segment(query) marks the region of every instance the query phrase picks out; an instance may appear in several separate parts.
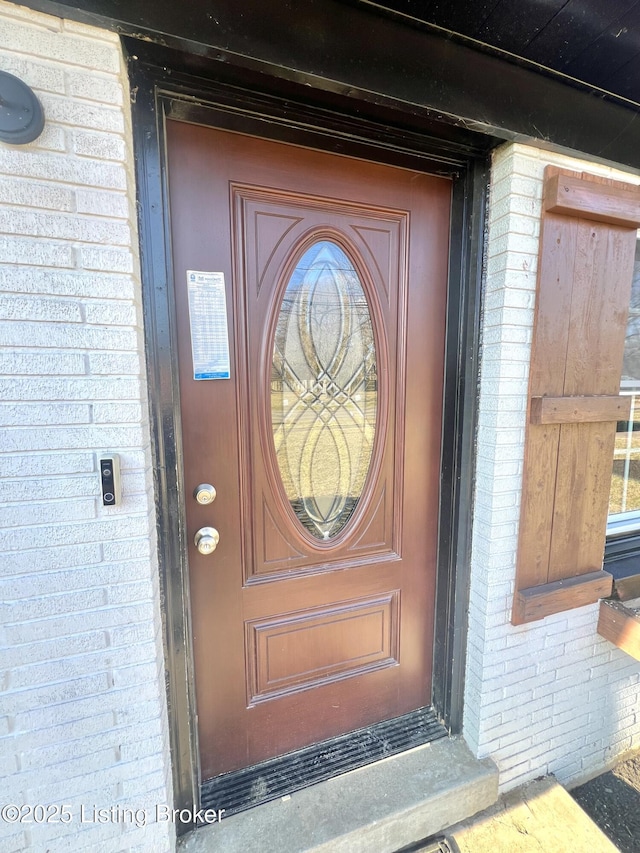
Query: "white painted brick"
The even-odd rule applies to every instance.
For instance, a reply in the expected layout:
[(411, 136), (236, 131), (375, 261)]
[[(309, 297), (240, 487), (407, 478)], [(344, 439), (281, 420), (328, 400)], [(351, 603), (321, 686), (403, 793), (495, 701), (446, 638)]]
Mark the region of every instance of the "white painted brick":
[(101, 75), (96, 74), (93, 70), (89, 71), (74, 70), (66, 73), (66, 93), (72, 97), (95, 101), (120, 107), (123, 103), (123, 91), (120, 81), (111, 76)]
[[(100, 562), (102, 558), (100, 543), (83, 544), (79, 543), (71, 547), (64, 546), (57, 548), (40, 549), (41, 558), (40, 563), (42, 571), (72, 568), (80, 565), (85, 571), (87, 566)], [(22, 552), (6, 558), (4, 566), (3, 576), (16, 575), (23, 575), (33, 571), (33, 554), (26, 552)], [(41, 577), (40, 573), (36, 575), (36, 579)]]
[(139, 601), (145, 601), (152, 597), (153, 591), (149, 580), (134, 583), (111, 585), (106, 589), (108, 604), (113, 605), (125, 602), (129, 603)]
[(56, 322), (73, 323), (80, 322), (82, 318), (79, 304), (68, 300), (37, 300), (15, 297), (0, 297), (0, 314), (4, 320), (20, 321), (25, 320), (44, 320), (50, 322)]
[(0, 172), (16, 177), (32, 178), (40, 181), (54, 180), (59, 183), (83, 187), (97, 187), (105, 189), (120, 190), (126, 189), (127, 176), (123, 165), (110, 162), (91, 161), (85, 158), (71, 157), (55, 153), (37, 153), (18, 150), (11, 148), (0, 148)]
[[(115, 668), (136, 662), (153, 664), (156, 657), (155, 642), (123, 649), (111, 650), (102, 648), (92, 654), (86, 654), (20, 667), (14, 667), (9, 674), (8, 683), (11, 689), (35, 688), (57, 682), (65, 682), (71, 679), (87, 676), (100, 671), (108, 672)], [(84, 744), (78, 744), (76, 750), (79, 755), (93, 750), (90, 748), (86, 749)], [(117, 743), (122, 742), (122, 737), (119, 733), (117, 737), (110, 736), (104, 739)], [(23, 769), (28, 769), (26, 762), (22, 762)], [(148, 736), (150, 732), (143, 733)]]
[[(514, 290), (518, 289), (527, 290), (535, 295), (536, 281), (537, 257), (531, 264), (530, 257), (522, 258), (516, 268), (510, 267), (505, 269), (504, 277), (505, 279), (504, 284)], [(503, 258), (507, 261), (512, 257), (508, 252)]]
[[(138, 332), (133, 329), (110, 327), (84, 326), (78, 325), (74, 327), (45, 322), (16, 324), (0, 322), (0, 344), (16, 347), (55, 347), (75, 349), (130, 350), (135, 346), (138, 339)], [(30, 399), (37, 399), (36, 389), (32, 392), (27, 389), (16, 397), (7, 399)], [(68, 384), (70, 388), (75, 387), (73, 382)], [(0, 389), (0, 399), (4, 395)], [(122, 388), (127, 388), (123, 382)]]
[(487, 309), (485, 316), (487, 325), (498, 325), (521, 326), (530, 327), (533, 312), (527, 308), (500, 307), (495, 309)]
[(92, 69), (117, 73), (120, 69), (117, 54), (111, 45), (103, 45), (98, 40), (82, 38), (59, 32), (51, 32), (49, 25), (45, 28), (28, 23), (10, 20), (5, 15), (0, 21), (0, 46), (7, 51), (40, 57), (61, 62), (67, 65), (77, 65)]
[(55, 64), (45, 64), (32, 59), (3, 51), (0, 55), (0, 67), (4, 70), (23, 80), (36, 90), (52, 92), (62, 94), (65, 89), (65, 82), (63, 69)]
[(0, 352), (0, 374), (25, 375), (40, 375), (44, 374), (61, 375), (80, 375), (86, 372), (87, 363), (85, 355), (81, 353), (62, 353), (56, 351), (48, 352)]
[(44, 619), (63, 614), (76, 614), (82, 611), (91, 610), (101, 607), (107, 603), (107, 594), (105, 589), (91, 589), (87, 590), (76, 590), (72, 592), (12, 601), (7, 601), (0, 603), (0, 610), (3, 614), (5, 625), (24, 622), (28, 620)]
[(127, 198), (123, 193), (92, 190), (84, 190), (78, 189), (75, 194), (76, 200), (76, 208), (79, 213), (93, 214), (103, 216), (126, 219), (129, 211), (129, 203)]
[[(532, 338), (531, 330), (520, 327), (510, 326), (498, 326), (492, 327), (487, 327), (483, 336), (483, 347), (498, 344), (507, 345), (512, 344), (526, 344), (530, 346)], [(486, 397), (490, 398), (488, 388)]]
[[(142, 791), (155, 789), (161, 783), (161, 779), (157, 771), (153, 770), (141, 776), (133, 776), (129, 779), (124, 779), (122, 783), (122, 794), (124, 798), (129, 798), (138, 796)], [(133, 763), (134, 768), (138, 762)], [(150, 761), (147, 766), (151, 766)], [(132, 765), (125, 765), (128, 767)]]
[(89, 353), (89, 369), (92, 374), (117, 374), (121, 376), (132, 375), (138, 376), (142, 373), (143, 369), (142, 361), (139, 355), (134, 353)]
[(28, 848), (28, 844), (26, 836), (22, 830), (15, 827), (10, 827), (0, 840), (0, 853), (21, 853)]
[(74, 194), (71, 189), (51, 184), (39, 184), (23, 179), (15, 179), (3, 178), (0, 182), (0, 204), (32, 207), (50, 209), (61, 211), (70, 211), (74, 210), (75, 200)]
[(16, 671), (18, 667), (29, 668), (30, 664), (55, 661), (59, 662), (67, 659), (106, 649), (108, 634), (104, 631), (95, 631), (69, 637), (17, 646), (12, 649), (4, 649), (0, 651), (1, 666)]
[(45, 267), (72, 267), (74, 263), (74, 252), (71, 246), (60, 243), (46, 242), (35, 239), (10, 237), (0, 237), (0, 261), (8, 264), (37, 265)]
[[(160, 708), (157, 699), (157, 693), (151, 684), (140, 685), (140, 690), (131, 689), (120, 691), (110, 690), (108, 694), (102, 693), (77, 700), (72, 703), (67, 703), (55, 706), (32, 706), (17, 714), (15, 722), (16, 731), (24, 733), (26, 739), (30, 731), (42, 733), (42, 737), (37, 742), (56, 742), (52, 740), (46, 740), (46, 732), (50, 731), (59, 736), (60, 731), (73, 731), (79, 736), (83, 736), (93, 731), (92, 722), (95, 716), (103, 717), (106, 707), (117, 707), (116, 715), (119, 717), (126, 712), (119, 710), (134, 707), (135, 711), (133, 715), (129, 715), (131, 723), (143, 723), (152, 717), (139, 714), (138, 708), (155, 706), (157, 718)], [(113, 702), (107, 702), (108, 699), (113, 699)]]
[(0, 776), (5, 778), (16, 773), (19, 768), (16, 756), (12, 755), (4, 755), (0, 754)]
[[(531, 216), (516, 216), (513, 205), (509, 205), (502, 216), (498, 217), (492, 218), (490, 229), (490, 239), (494, 241), (509, 235), (514, 236), (518, 235), (538, 237), (540, 232), (539, 218)], [(519, 199), (526, 204), (531, 204), (531, 199)], [(519, 197), (510, 197), (503, 199), (503, 203)], [(500, 251), (495, 248), (498, 244), (494, 244), (494, 251)]]
[(7, 528), (16, 527), (20, 528), (25, 525), (34, 525), (49, 524), (57, 522), (87, 520), (95, 518), (96, 512), (96, 502), (92, 499), (54, 501), (47, 503), (28, 503), (20, 505), (7, 505), (0, 508), (0, 526)]
[[(32, 708), (43, 707), (51, 708), (57, 704), (65, 704), (88, 697), (95, 697), (108, 691), (111, 685), (107, 673), (95, 673), (85, 677), (47, 686), (48, 687), (14, 692), (6, 692), (3, 698), (3, 704), (8, 714), (18, 714), (23, 711)], [(30, 783), (24, 778), (20, 780), (23, 785)]]
[(542, 199), (542, 183), (539, 177), (533, 178), (524, 177), (514, 172), (510, 180), (510, 193), (517, 196), (523, 196), (526, 198)]
[(43, 430), (25, 429), (12, 429), (5, 432), (4, 440), (7, 451), (16, 451), (52, 449), (60, 450), (74, 449), (78, 446), (84, 446), (139, 447), (145, 430), (138, 425), (131, 425), (122, 427), (110, 424), (108, 425), (84, 426), (70, 425)]
[[(102, 714), (98, 713), (48, 728), (43, 728), (20, 731), (13, 735), (10, 742), (12, 747), (18, 754), (28, 752), (51, 745), (57, 745), (76, 742), (96, 734), (103, 734), (110, 730), (118, 732), (118, 725), (112, 712)], [(117, 798), (117, 786), (113, 793), (113, 799)]]
[[(106, 593), (106, 601), (109, 597), (111, 588), (124, 584), (144, 582), (148, 584), (148, 560), (134, 560), (113, 564), (102, 562), (90, 566), (80, 565), (66, 570), (68, 566), (62, 566), (63, 571), (54, 571), (39, 573), (37, 577), (29, 575), (8, 576), (0, 580), (0, 589), (5, 600), (21, 599), (43, 595), (59, 594), (76, 589), (99, 589)], [(123, 601), (126, 590), (119, 596)]]
[(117, 33), (105, 30), (99, 29), (93, 26), (68, 19), (61, 19), (61, 28), (64, 32), (82, 35), (87, 37), (88, 39), (99, 40), (104, 43), (112, 45), (115, 50), (118, 50), (119, 40)]
[(88, 278), (85, 272), (55, 270), (45, 271), (36, 268), (28, 269), (7, 266), (0, 269), (0, 291), (68, 296), (133, 299), (135, 294), (131, 277), (94, 273)]
[[(50, 121), (76, 128), (83, 128), (120, 133), (124, 133), (124, 118), (121, 110), (116, 107), (99, 106), (83, 101), (71, 99), (48, 93), (41, 93), (41, 99), (44, 111)], [(104, 159), (115, 159), (111, 157)]]
[[(8, 642), (20, 644), (34, 642), (96, 630), (109, 630), (113, 625), (125, 624), (129, 621), (141, 621), (153, 619), (153, 606), (146, 602), (111, 608), (105, 608), (76, 613), (74, 619), (67, 614), (21, 623), (15, 623), (6, 627), (5, 634)], [(105, 711), (103, 706), (100, 711)]]
[(87, 304), (85, 308), (85, 319), (87, 323), (92, 324), (126, 326), (136, 326), (138, 323), (138, 309), (134, 306), (123, 301), (119, 302), (100, 302), (94, 301)]
[[(76, 849), (96, 851), (107, 853), (107, 849), (121, 848), (122, 835), (123, 829), (121, 825), (108, 823), (86, 823), (82, 825), (78, 825), (75, 831), (76, 837)], [(39, 849), (50, 840), (55, 844), (56, 853), (72, 853), (71, 846), (66, 840), (68, 836), (61, 824), (55, 824), (48, 828), (44, 828), (40, 825), (35, 825), (31, 835), (32, 844)]]
[[(0, 397), (7, 400), (103, 400), (107, 399), (120, 400), (130, 399), (135, 400), (140, 398), (140, 380), (136, 378), (100, 375), (72, 378), (55, 376), (41, 377), (38, 382), (30, 378), (26, 380), (18, 379), (7, 380), (0, 392)], [(100, 334), (95, 336), (95, 340), (104, 344), (109, 342), (118, 343), (131, 342), (132, 338), (125, 338), (123, 332), (100, 330)], [(92, 339), (87, 335), (87, 346)], [(59, 327), (54, 325), (47, 328), (56, 329)], [(74, 327), (70, 332), (77, 332)], [(95, 331), (89, 329), (85, 332)]]
[[(133, 753), (125, 759), (123, 747), (129, 750), (141, 739), (141, 732), (138, 726), (129, 726), (95, 733), (91, 736), (62, 743), (56, 743), (25, 753), (21, 763), (25, 770), (33, 769), (39, 766), (43, 767), (86, 755), (96, 751), (112, 748), (120, 753), (125, 760), (129, 760), (134, 757)], [(144, 734), (146, 743), (149, 748), (146, 753), (140, 752), (145, 758), (152, 754), (152, 745), (161, 733), (161, 725), (160, 720), (147, 722)]]
[(122, 137), (114, 134), (100, 133), (92, 133), (81, 131), (74, 131), (72, 134), (74, 152), (79, 155), (104, 160), (122, 161), (124, 159), (126, 150), (125, 141)]
[(4, 212), (0, 209), (0, 232), (7, 234), (28, 235), (46, 239), (65, 240), (87, 243), (104, 243), (110, 245), (121, 245), (125, 246), (130, 244), (130, 232), (128, 224), (102, 219), (78, 217), (77, 215), (45, 213), (35, 213), (13, 209)]
[(52, 453), (9, 456), (3, 455), (0, 459), (0, 477), (22, 477), (27, 478), (39, 475), (58, 474), (71, 474), (88, 472), (96, 470), (93, 456), (87, 453), (67, 453), (62, 454)]
[[(60, 423), (71, 424), (88, 424), (91, 419), (91, 408), (86, 404), (68, 404), (64, 403), (52, 404), (44, 408), (38, 403), (20, 404), (15, 403), (0, 403), (0, 426), (10, 426), (27, 424), (34, 426), (49, 424), (55, 425)], [(8, 446), (3, 450), (10, 450)]]
[(109, 561), (126, 560), (134, 560), (139, 558), (148, 557), (150, 552), (150, 543), (148, 539), (141, 538), (131, 539), (123, 539), (121, 538), (115, 541), (108, 541), (104, 542), (103, 551), (105, 560)]
[(490, 276), (500, 273), (508, 280), (513, 273), (517, 276), (527, 275), (529, 281), (535, 282), (535, 275), (537, 268), (537, 255), (531, 254), (527, 254), (517, 251), (513, 251), (511, 248), (501, 247), (502, 251), (498, 254), (491, 255), (488, 260), (487, 267), (487, 274)]
[(80, 266), (88, 270), (95, 270), (109, 272), (131, 272), (133, 268), (133, 258), (131, 252), (115, 249), (84, 247), (78, 250), (78, 261)]
[(492, 429), (500, 433), (501, 441), (504, 441), (506, 437), (502, 435), (502, 432), (512, 432), (515, 428), (519, 439), (522, 434), (521, 430), (525, 427), (525, 411), (521, 408), (516, 411), (510, 411), (507, 409), (496, 410), (491, 408), (484, 413), (482, 419), (482, 425), (484, 429)]
[(109, 424), (140, 423), (142, 420), (142, 407), (139, 402), (129, 403), (96, 403), (93, 407), (93, 419), (96, 424)]
[(31, 26), (35, 25), (45, 29), (51, 32), (58, 32), (63, 30), (63, 21), (55, 17), (42, 13), (35, 12), (27, 8), (22, 6), (4, 3), (2, 8), (3, 14), (7, 19), (16, 19), (27, 22)]
[(519, 348), (515, 348), (516, 354), (516, 360), (509, 357), (507, 361), (503, 355), (502, 359), (495, 358), (490, 359), (483, 363), (482, 372), (482, 378), (488, 382), (493, 379), (509, 378), (510, 379), (526, 379), (528, 375), (528, 365), (517, 356), (522, 356), (522, 352)]
[[(97, 802), (116, 802), (126, 782), (141, 795), (140, 782), (152, 781), (156, 795), (171, 803), (163, 663), (161, 653), (152, 483), (144, 376), (130, 122), (126, 97), (127, 83), (117, 35), (26, 10), (0, 0), (0, 66), (16, 73), (37, 89), (48, 121), (41, 138), (28, 146), (0, 148), (0, 335), (6, 348), (0, 355), (0, 425), (3, 429), (0, 458), (0, 598), (3, 602), (0, 653), (3, 716), (0, 725), (8, 780), (0, 783), (2, 795), (37, 801), (78, 801), (89, 794)], [(102, 826), (81, 832), (61, 824), (57, 828), (39, 827), (15, 841), (20, 850), (123, 851), (143, 843), (136, 827)], [(123, 503), (112, 510), (99, 505), (96, 456), (106, 448), (120, 452), (123, 466)], [(156, 826), (146, 837), (154, 850), (170, 850), (175, 840), (172, 826)], [(123, 666), (139, 683), (116, 690), (113, 680)], [(46, 542), (34, 547), (33, 524)], [(120, 642), (117, 631), (129, 631), (128, 642)], [(105, 542), (117, 559), (104, 556)]]
[[(503, 199), (508, 198), (511, 194), (511, 177), (501, 178), (497, 174), (496, 180), (492, 182), (490, 197), (491, 205), (495, 205)], [(487, 250), (491, 251), (490, 245)]]
[(158, 717), (159, 710), (157, 702), (146, 700), (142, 697), (137, 697), (132, 696), (130, 702), (126, 703), (121, 703), (121, 707), (117, 715), (117, 723), (120, 725), (134, 725), (141, 722), (154, 722)]
[(56, 152), (65, 152), (67, 148), (67, 136), (64, 128), (50, 123), (46, 123), (42, 133), (35, 141), (30, 144), (29, 151)]

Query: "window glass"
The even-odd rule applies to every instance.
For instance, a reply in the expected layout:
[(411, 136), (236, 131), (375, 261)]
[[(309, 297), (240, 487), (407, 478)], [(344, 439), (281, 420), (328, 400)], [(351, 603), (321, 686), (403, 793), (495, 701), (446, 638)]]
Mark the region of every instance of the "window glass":
[(373, 323), (364, 289), (354, 266), (341, 247), (329, 240), (321, 240), (312, 245), (300, 259), (288, 282), (277, 321), (271, 375), (271, 415), (277, 462), (288, 499), (300, 523), (317, 539), (328, 540), (338, 535), (350, 519), (362, 494), (370, 467), (376, 426), (378, 401), (376, 357)]
[(609, 509), (609, 534), (623, 534), (640, 529), (640, 239), (636, 245), (636, 252), (630, 306), (626, 337), (621, 383), (621, 393), (632, 397), (630, 420), (618, 423), (615, 446)]

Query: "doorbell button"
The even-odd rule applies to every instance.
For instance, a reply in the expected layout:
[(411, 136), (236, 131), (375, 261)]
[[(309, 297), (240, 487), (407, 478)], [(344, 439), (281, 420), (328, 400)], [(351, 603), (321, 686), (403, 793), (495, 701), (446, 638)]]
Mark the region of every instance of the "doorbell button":
[(120, 461), (117, 453), (100, 457), (99, 462), (100, 484), (101, 488), (102, 504), (105, 506), (113, 506), (119, 504), (121, 499), (120, 468)]

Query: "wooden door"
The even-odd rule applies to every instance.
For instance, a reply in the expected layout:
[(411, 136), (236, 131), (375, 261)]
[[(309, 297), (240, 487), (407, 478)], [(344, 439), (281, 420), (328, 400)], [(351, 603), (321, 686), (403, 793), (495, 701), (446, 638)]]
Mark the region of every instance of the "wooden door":
[[(205, 779), (430, 704), (433, 636), (450, 191), (447, 179), (170, 120), (167, 127), (171, 225), (176, 295), (177, 329), (197, 712), (202, 774)], [(195, 272), (224, 275), (230, 356), (229, 378), (195, 379), (187, 277)], [(213, 526), (221, 536), (215, 552), (203, 556), (194, 545), (195, 533)], [(193, 491), (202, 483), (211, 483), (218, 492), (213, 504), (198, 504)], [(195, 301), (191, 307), (191, 323), (201, 322), (200, 309)], [(219, 301), (215, 320), (224, 326)]]

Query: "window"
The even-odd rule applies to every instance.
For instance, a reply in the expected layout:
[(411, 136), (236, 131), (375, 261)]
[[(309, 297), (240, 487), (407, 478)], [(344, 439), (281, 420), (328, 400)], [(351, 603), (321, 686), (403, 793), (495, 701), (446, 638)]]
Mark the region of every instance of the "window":
[(608, 534), (615, 536), (628, 534), (640, 531), (640, 238), (637, 243), (629, 313), (626, 336), (621, 382), (621, 394), (631, 395), (631, 411), (629, 421), (619, 422), (617, 426), (609, 507)]

